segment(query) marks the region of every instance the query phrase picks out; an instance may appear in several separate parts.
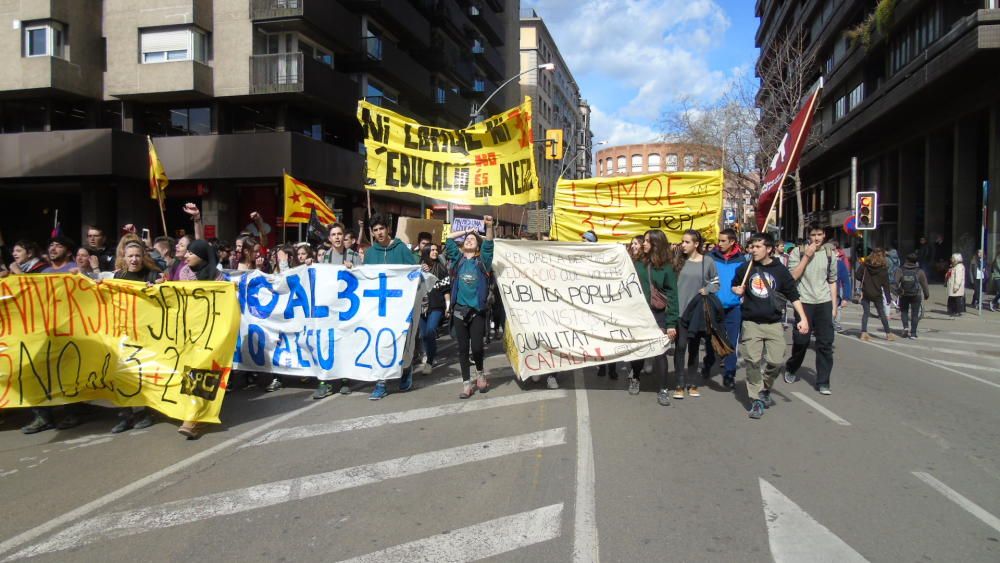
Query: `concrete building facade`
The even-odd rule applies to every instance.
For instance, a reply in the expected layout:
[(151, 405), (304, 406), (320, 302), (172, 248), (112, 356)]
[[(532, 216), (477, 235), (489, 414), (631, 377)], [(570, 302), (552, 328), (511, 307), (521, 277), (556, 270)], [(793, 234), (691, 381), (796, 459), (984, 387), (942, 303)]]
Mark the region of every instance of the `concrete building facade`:
[[(0, 74), (0, 220), (6, 241), (24, 237), (45, 240), (57, 208), (65, 232), (76, 238), (89, 223), (111, 231), (128, 222), (160, 231), (155, 202), (148, 198), (146, 136), (151, 136), (171, 182), (166, 194), (169, 230), (190, 228), (179, 207), (191, 200), (203, 207), (206, 226), (220, 238), (230, 239), (247, 223), (250, 211), (260, 211), (268, 223), (278, 228), (283, 170), (309, 184), (352, 224), (367, 213), (359, 128), (355, 117), (357, 101), (362, 98), (433, 125), (460, 128), (468, 123), (473, 105), (482, 103), (500, 80), (517, 73), (518, 4), (500, 0), (41, 0), (0, 3), (0, 58), (6, 70)], [(395, 215), (421, 216), (420, 198), (377, 191), (371, 197), (374, 210)], [(495, 97), (483, 113), (497, 113), (517, 103), (518, 93), (512, 89)]]

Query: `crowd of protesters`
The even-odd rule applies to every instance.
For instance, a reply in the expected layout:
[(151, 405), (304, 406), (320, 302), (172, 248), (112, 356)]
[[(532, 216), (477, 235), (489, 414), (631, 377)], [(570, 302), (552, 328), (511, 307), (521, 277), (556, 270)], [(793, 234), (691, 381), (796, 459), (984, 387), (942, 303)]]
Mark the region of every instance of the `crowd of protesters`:
[[(872, 315), (878, 316), (888, 342), (896, 338), (890, 326), (890, 308), (899, 307), (904, 337), (915, 338), (924, 303), (930, 296), (926, 245), (900, 259), (895, 249), (872, 249), (852, 272), (848, 255), (821, 225), (810, 225), (799, 244), (776, 241), (768, 234), (753, 235), (741, 249), (737, 232), (724, 228), (716, 241), (705, 241), (699, 231), (687, 230), (677, 244), (670, 244), (664, 231), (654, 229), (632, 239), (627, 247), (653, 318), (671, 343), (666, 354), (630, 363), (628, 394), (638, 395), (642, 374), (653, 374), (658, 384), (657, 402), (665, 407), (672, 400), (701, 397), (699, 387), (719, 361), (723, 388), (735, 389), (739, 357), (745, 366), (750, 418), (760, 418), (773, 403), (769, 393), (779, 373), (788, 384), (796, 382), (810, 342), (815, 337), (816, 376), (814, 384), (819, 394), (830, 395), (834, 333), (841, 332), (840, 313), (850, 300), (862, 306), (860, 339), (871, 341), (867, 326)], [(471, 230), (451, 233), (443, 245), (423, 231), (412, 246), (391, 235), (391, 223), (378, 215), (358, 223), (356, 231), (338, 222), (326, 227), (323, 241), (270, 244), (267, 227), (258, 213), (251, 213), (251, 224), (233, 242), (205, 239), (199, 208), (190, 202), (182, 208), (192, 222), (193, 234), (151, 239), (148, 230), (125, 224), (115, 245), (99, 226), (88, 226), (84, 246), (55, 232), (44, 249), (31, 240), (19, 240), (9, 247), (10, 266), (0, 264), (0, 275), (79, 274), (98, 281), (111, 278), (146, 283), (227, 280), (226, 270), (281, 273), (301, 265), (330, 264), (351, 268), (364, 265), (393, 264), (418, 265), (437, 280), (420, 306), (418, 352), (406, 361), (397, 391), (411, 390), (414, 371), (427, 376), (439, 361), (437, 341), (446, 323), (455, 342), (462, 381), (461, 400), (490, 389), (484, 365), (484, 344), (503, 331), (504, 317), (492, 269), (494, 226), (492, 217), (483, 217), (484, 234)], [(980, 300), (979, 282), (992, 283), (991, 310), (1000, 305), (1000, 254), (987, 266), (980, 251), (972, 258), (971, 274), (966, 272), (961, 254), (953, 254), (946, 276), (949, 315), (962, 315), (967, 284), (975, 282), (974, 303)], [(71, 428), (80, 422), (77, 406), (33, 408), (34, 419), (21, 429), (28, 434), (55, 428)], [(148, 427), (156, 421), (150, 408), (122, 408), (111, 433)], [(268, 392), (283, 388), (283, 377), (235, 371), (228, 389), (256, 386)], [(313, 399), (352, 393), (349, 374), (338, 381), (318, 381)], [(376, 382), (369, 398), (376, 401), (390, 394), (385, 380)], [(202, 429), (186, 420), (178, 431), (189, 439), (198, 437)], [(599, 365), (597, 375), (618, 378), (615, 364)], [(786, 359), (784, 329), (792, 325), (792, 353)], [(597, 235), (590, 230), (582, 235), (583, 242), (598, 243)], [(559, 388), (555, 373), (546, 379), (548, 388)], [(787, 308), (793, 309), (794, 320), (787, 319)]]

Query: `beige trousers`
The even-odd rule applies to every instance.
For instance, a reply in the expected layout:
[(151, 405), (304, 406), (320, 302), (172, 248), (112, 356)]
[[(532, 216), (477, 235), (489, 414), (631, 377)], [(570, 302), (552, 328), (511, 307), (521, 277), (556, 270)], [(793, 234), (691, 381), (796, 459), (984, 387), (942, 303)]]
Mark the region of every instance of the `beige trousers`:
[(784, 360), (786, 345), (783, 328), (781, 322), (769, 323), (758, 323), (751, 321), (743, 321), (740, 339), (742, 358), (747, 362), (747, 371), (746, 384), (749, 398), (753, 400), (758, 398), (761, 391), (770, 390)]

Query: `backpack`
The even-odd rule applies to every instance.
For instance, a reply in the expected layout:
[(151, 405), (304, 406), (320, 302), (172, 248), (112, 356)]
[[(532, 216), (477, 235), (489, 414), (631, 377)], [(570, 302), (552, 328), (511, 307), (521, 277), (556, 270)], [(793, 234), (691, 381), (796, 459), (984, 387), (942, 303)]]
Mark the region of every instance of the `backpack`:
[[(828, 261), (827, 270), (827, 279), (831, 278), (834, 272), (833, 267), (833, 253), (829, 247), (824, 244), (823, 248), (827, 256)], [(805, 245), (798, 247), (800, 255), (800, 259), (801, 261), (804, 255)], [(784, 264), (787, 266), (787, 259)]]
[(911, 268), (903, 268), (900, 280), (900, 295), (911, 297), (920, 295), (920, 286), (918, 276), (919, 270)]

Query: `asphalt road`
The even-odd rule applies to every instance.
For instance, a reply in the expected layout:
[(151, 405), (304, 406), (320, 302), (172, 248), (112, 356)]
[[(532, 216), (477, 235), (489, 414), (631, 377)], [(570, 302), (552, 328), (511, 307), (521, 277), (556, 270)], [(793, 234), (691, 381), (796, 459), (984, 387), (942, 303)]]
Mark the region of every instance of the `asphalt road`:
[(0, 489), (4, 501), (0, 559), (50, 561), (175, 561), (179, 560), (276, 561), (457, 561), (488, 559), (507, 561), (999, 561), (1000, 548), (1000, 314), (946, 319), (937, 288), (917, 340), (885, 341), (860, 342), (857, 310), (847, 312), (844, 334), (838, 335), (831, 397), (822, 397), (811, 388), (813, 359), (810, 351), (799, 383), (776, 385), (776, 403), (759, 422), (747, 419), (741, 370), (736, 393), (720, 388), (717, 375), (699, 397), (657, 406), (653, 378), (646, 378), (640, 396), (627, 395), (624, 367), (618, 380), (596, 377), (596, 368), (560, 375), (561, 388), (553, 392), (540, 383), (521, 390), (496, 343), (486, 364), (495, 388), (466, 402), (456, 399), (460, 386), (451, 348), (433, 375), (417, 377), (418, 389), (371, 403), (364, 391), (312, 402), (310, 385), (294, 383), (274, 394), (246, 388), (227, 397), (222, 426), (197, 441), (183, 441), (172, 422), (111, 436), (112, 415), (99, 411), (79, 428), (24, 436), (17, 431), (27, 413), (8, 411), (0, 428)]

